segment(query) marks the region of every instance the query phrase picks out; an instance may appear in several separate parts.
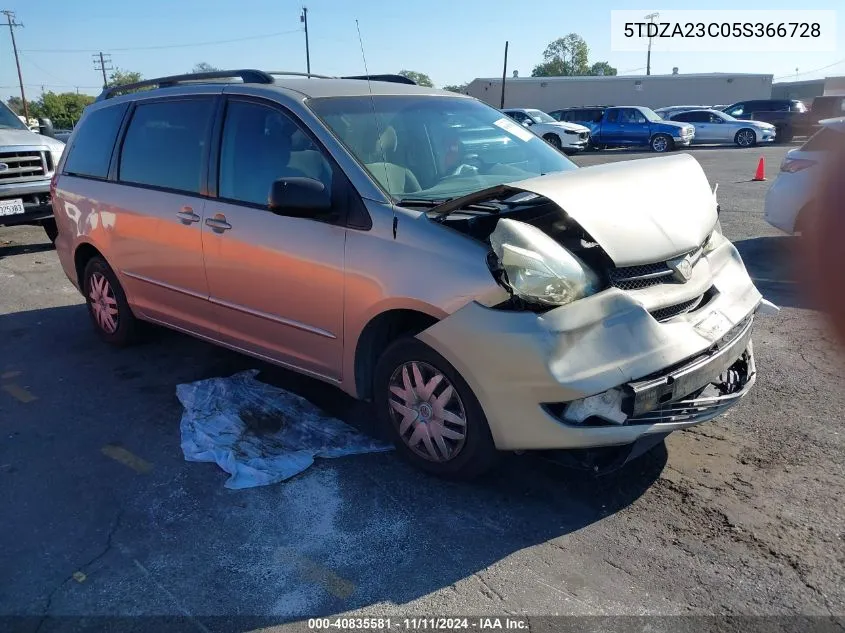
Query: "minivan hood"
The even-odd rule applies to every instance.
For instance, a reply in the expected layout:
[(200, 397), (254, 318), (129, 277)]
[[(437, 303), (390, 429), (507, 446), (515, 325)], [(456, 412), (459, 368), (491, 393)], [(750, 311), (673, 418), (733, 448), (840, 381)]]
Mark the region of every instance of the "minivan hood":
[(717, 220), (717, 204), (705, 174), (699, 163), (691, 155), (681, 154), (671, 156), (618, 162), (547, 175), (508, 184), (512, 188), (532, 192), (550, 199), (595, 239), (617, 266), (630, 266), (666, 260), (699, 247), (713, 230)]
[(582, 125), (566, 122), (556, 122), (554, 123), (546, 123), (546, 125), (557, 127), (576, 132), (590, 132), (589, 128)]

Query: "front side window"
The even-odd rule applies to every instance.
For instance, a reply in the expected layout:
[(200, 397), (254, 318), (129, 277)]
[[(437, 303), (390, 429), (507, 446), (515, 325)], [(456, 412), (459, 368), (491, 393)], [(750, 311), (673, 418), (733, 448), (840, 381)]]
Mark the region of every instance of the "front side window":
[(64, 167), (64, 173), (71, 175), (105, 179), (108, 174), (109, 165), (118, 132), (128, 104), (120, 104), (92, 111), (82, 120), (76, 133), (73, 144), (69, 151)]
[(739, 104), (731, 108), (726, 111), (726, 113), (734, 117), (742, 116), (745, 111), (745, 104)]
[(227, 106), (221, 147), (218, 194), (221, 198), (263, 206), (267, 205), (272, 183), (279, 179), (295, 177), (305, 177), (320, 181), (330, 191), (332, 184), (332, 168), (317, 145), (306, 135), (290, 117), (275, 108), (252, 102), (232, 100)]
[(123, 141), (119, 170), (119, 180), (126, 183), (146, 185), (195, 193), (201, 190), (204, 159), (207, 152), (215, 100), (209, 98), (173, 100), (139, 104), (136, 108)]
[(529, 118), (525, 113), (519, 111), (509, 111), (505, 113), (518, 122), (522, 123)]
[(540, 138), (502, 113), (474, 99), (408, 95), (351, 96), (310, 99), (308, 105), (386, 191), (397, 199), (410, 198), (438, 201), (475, 192), (488, 187), (554, 172), (576, 169), (574, 164)]
[(616, 123), (619, 119), (620, 111), (618, 110), (610, 110), (607, 114), (607, 121), (611, 123)]
[(640, 111), (632, 108), (627, 108), (622, 111), (621, 118), (622, 122), (632, 124), (642, 124), (646, 123), (646, 119)]

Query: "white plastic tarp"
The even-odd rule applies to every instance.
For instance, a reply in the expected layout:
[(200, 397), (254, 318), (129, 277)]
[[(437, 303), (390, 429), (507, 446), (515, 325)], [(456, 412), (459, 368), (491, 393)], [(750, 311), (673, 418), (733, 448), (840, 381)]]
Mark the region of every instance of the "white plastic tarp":
[(257, 370), (246, 370), (225, 378), (214, 378), (176, 386), (177, 396), (184, 408), (181, 424), (181, 447), (187, 461), (214, 462), (231, 475), (224, 486), (231, 489), (239, 489), (275, 483), (289, 478), (308, 468), (316, 457), (332, 458), (350, 455), (391, 450), (393, 446), (368, 437), (342, 422), (325, 414), (308, 401), (292, 393), (256, 380)]

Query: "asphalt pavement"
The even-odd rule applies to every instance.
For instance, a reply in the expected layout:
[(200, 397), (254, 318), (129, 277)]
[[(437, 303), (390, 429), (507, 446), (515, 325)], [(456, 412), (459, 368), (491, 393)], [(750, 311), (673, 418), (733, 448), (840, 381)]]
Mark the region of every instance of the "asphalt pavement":
[[(184, 630), (242, 631), (264, 625), (342, 614), (392, 615), (495, 614), (562, 615), (842, 615), (845, 611), (845, 481), (843, 360), (821, 317), (803, 299), (788, 261), (795, 239), (781, 235), (762, 221), (763, 198), (786, 147), (690, 149), (719, 191), (724, 232), (736, 243), (764, 296), (784, 307), (779, 316), (759, 318), (755, 337), (759, 380), (753, 393), (721, 419), (671, 436), (663, 445), (618, 472), (600, 478), (552, 464), (532, 454), (508, 456), (494, 473), (475, 483), (448, 483), (417, 472), (391, 453), (319, 461), (292, 481), (238, 492), (223, 488), (226, 475), (214, 465), (184, 462), (180, 447), (177, 384), (256, 367), (266, 380), (299, 393), (330, 413), (373, 433), (373, 412), (335, 389), (185, 336), (156, 328), (136, 348), (113, 350), (96, 339), (80, 296), (63, 275), (54, 251), (38, 227), (0, 228), (0, 616), (29, 616), (13, 623), (16, 631), (66, 631), (81, 626), (79, 616), (177, 616)], [(649, 157), (643, 153), (612, 150), (575, 157), (579, 165)], [(751, 182), (760, 155), (766, 158), (768, 182)]]

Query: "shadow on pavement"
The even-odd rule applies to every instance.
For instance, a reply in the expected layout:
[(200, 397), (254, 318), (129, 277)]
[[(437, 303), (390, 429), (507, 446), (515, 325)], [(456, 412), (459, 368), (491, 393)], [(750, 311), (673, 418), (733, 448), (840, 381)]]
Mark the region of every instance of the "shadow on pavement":
[(797, 238), (790, 236), (769, 236), (738, 240), (734, 242), (753, 281), (763, 296), (780, 307), (810, 308), (809, 302), (797, 280), (794, 267), (797, 254)]
[(55, 250), (54, 245), (48, 241), (34, 244), (29, 243), (23, 244), (16, 244), (13, 242), (7, 243), (0, 240), (0, 259), (19, 255), (45, 252)]
[[(495, 602), (497, 593), (479, 574), (519, 551), (553, 540), (577, 559), (579, 546), (565, 537), (632, 504), (656, 481), (668, 458), (663, 444), (618, 471), (599, 478), (549, 463), (530, 454), (505, 456), (498, 470), (472, 484), (443, 481), (415, 471), (392, 453), (320, 461), (297, 477), (276, 485), (239, 491), (223, 489), (224, 473), (212, 465), (184, 462), (179, 444), (180, 406), (174, 395), (176, 384), (257, 367), (263, 379), (296, 392), (363, 431), (374, 432), (372, 410), (334, 388), (176, 333), (154, 328), (146, 343), (119, 351), (100, 342), (92, 331), (84, 305), (0, 315), (0, 339), (6, 343), (0, 365), (2, 380), (26, 390), (34, 400), (15, 399), (15, 390), (0, 391), (0, 414), (7, 439), (0, 443), (0, 515), (7, 517), (0, 565), (18, 578), (0, 597), (0, 614), (42, 615), (139, 614), (222, 616), (224, 622), (208, 622), (208, 630), (249, 630), (257, 627), (239, 616), (260, 616), (265, 626), (386, 603), (400, 606), (477, 575), (478, 589)], [(138, 460), (117, 461), (101, 450), (106, 445), (119, 447)], [(65, 630), (76, 620), (60, 617), (41, 630)]]

